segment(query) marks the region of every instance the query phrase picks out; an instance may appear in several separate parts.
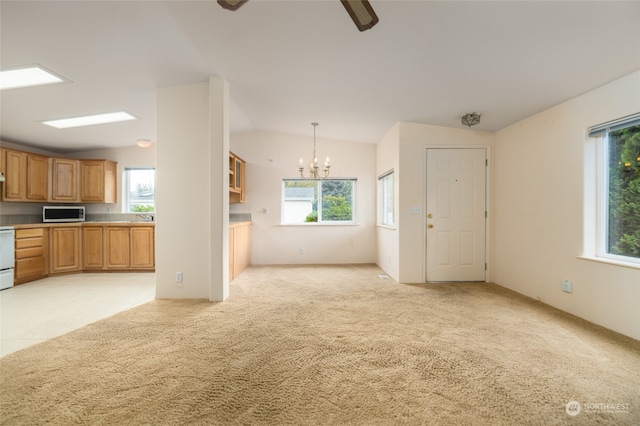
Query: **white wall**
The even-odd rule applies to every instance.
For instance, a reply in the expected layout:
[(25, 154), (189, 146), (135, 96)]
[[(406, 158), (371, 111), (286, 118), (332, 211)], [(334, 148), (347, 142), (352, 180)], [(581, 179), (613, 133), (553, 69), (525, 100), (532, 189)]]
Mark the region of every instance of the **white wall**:
[[(506, 128), (496, 133), (493, 166), (494, 179), (493, 204), (493, 246), (491, 271), (494, 282), (610, 329), (640, 340), (640, 269), (609, 265), (579, 258), (579, 256), (594, 254), (583, 251), (583, 234), (592, 235), (593, 224), (592, 205), (584, 202), (585, 186), (593, 183), (592, 164), (585, 164), (585, 159), (591, 163), (593, 156), (588, 151), (594, 143), (587, 136), (587, 127), (640, 111), (640, 75), (639, 71)], [(561, 281), (566, 279), (573, 282), (573, 294), (561, 292)]]
[[(425, 251), (426, 166), (426, 148), (431, 147), (486, 147), (490, 149), (495, 135), (491, 133), (466, 129), (459, 129), (403, 122), (399, 128), (399, 172), (398, 176), (399, 194), (399, 209), (397, 213), (399, 234), (399, 280), (404, 283), (422, 283), (425, 279)], [(421, 215), (411, 214), (410, 209), (413, 206), (419, 206), (423, 209)]]
[[(377, 250), (376, 257), (378, 266), (382, 269), (392, 278), (397, 281), (400, 281), (399, 272), (399, 229), (401, 225), (399, 218), (400, 189), (399, 186), (401, 172), (399, 166), (399, 134), (400, 124), (398, 123), (390, 129), (377, 145), (376, 160), (376, 177), (393, 169), (394, 171), (394, 226), (377, 226)], [(379, 200), (376, 200), (376, 210), (378, 207)]]
[[(376, 185), (375, 170), (376, 145), (366, 144), (316, 138), (318, 159), (331, 157), (331, 177), (357, 177), (357, 213), (358, 224), (353, 226), (335, 225), (293, 225), (285, 226), (281, 225), (282, 178), (298, 177), (297, 166), (300, 158), (310, 161), (313, 148), (313, 137), (310, 128), (310, 136), (298, 136), (289, 134), (261, 131), (231, 135), (230, 150), (246, 161), (246, 204), (231, 204), (230, 213), (249, 213), (253, 214), (251, 263), (255, 265), (266, 264), (320, 264), (343, 263), (374, 263), (376, 259), (375, 204)], [(305, 254), (299, 254), (300, 248), (304, 248)]]
[[(226, 111), (228, 107), (228, 86), (226, 82), (212, 77), (208, 83), (159, 89), (157, 98), (156, 199), (156, 291), (157, 298), (202, 298), (212, 300), (224, 300), (228, 292), (228, 131)], [(183, 283), (175, 283), (175, 272), (183, 272)]]

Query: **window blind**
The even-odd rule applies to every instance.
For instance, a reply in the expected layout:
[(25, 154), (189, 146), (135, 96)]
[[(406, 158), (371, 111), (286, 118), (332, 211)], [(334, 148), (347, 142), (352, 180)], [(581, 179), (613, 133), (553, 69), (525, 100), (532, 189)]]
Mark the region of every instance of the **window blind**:
[(640, 125), (640, 113), (636, 113), (625, 117), (597, 125), (589, 128), (589, 136), (592, 137), (602, 135), (609, 132), (637, 125)]

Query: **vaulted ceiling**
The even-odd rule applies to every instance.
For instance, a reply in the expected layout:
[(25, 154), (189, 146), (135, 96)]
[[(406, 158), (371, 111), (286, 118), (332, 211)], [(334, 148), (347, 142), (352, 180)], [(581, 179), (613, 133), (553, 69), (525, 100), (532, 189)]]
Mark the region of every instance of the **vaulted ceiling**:
[[(460, 116), (471, 111), (483, 114), (481, 123), (472, 129), (495, 131), (640, 68), (640, 1), (433, 1), (371, 0), (380, 22), (370, 30), (359, 32), (338, 0), (250, 1), (234, 12), (223, 9), (215, 0), (187, 1), (0, 1), (0, 68), (39, 64), (69, 80), (60, 84), (0, 91), (1, 139), (62, 152), (133, 145), (138, 138), (155, 139), (155, 95), (158, 87), (205, 82), (210, 74), (225, 77), (231, 86), (231, 133), (254, 130), (270, 130), (310, 136), (312, 120), (320, 123), (317, 137), (376, 143), (398, 120), (461, 128)], [(63, 130), (43, 126), (42, 120), (124, 109), (140, 118), (134, 121)]]

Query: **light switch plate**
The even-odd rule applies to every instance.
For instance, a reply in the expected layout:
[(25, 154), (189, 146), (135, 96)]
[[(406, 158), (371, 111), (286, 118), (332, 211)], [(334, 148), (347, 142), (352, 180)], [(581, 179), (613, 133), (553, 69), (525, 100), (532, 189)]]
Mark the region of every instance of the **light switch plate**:
[(411, 206), (410, 209), (410, 213), (413, 215), (418, 215), (422, 214), (422, 210), (421, 206)]

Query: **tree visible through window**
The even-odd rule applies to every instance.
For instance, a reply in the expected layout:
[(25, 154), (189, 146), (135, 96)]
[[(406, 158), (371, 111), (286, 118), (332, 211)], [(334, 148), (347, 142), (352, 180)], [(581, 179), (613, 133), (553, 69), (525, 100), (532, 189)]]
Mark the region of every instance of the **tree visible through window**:
[(282, 223), (289, 224), (321, 222), (340, 223), (355, 223), (354, 206), (356, 179), (333, 179), (319, 180), (285, 179), (283, 183), (283, 194)]
[(127, 168), (125, 171), (125, 178), (127, 191), (126, 194), (127, 199), (126, 206), (126, 212), (136, 213), (155, 212), (155, 204), (154, 200), (155, 194), (155, 188), (154, 184), (155, 178), (155, 169), (147, 168)]
[(607, 225), (606, 252), (611, 254), (629, 257), (640, 258), (640, 124), (627, 127), (607, 133), (608, 169), (608, 202), (607, 211), (608, 221)]

